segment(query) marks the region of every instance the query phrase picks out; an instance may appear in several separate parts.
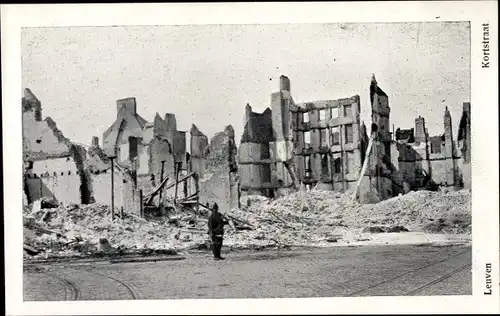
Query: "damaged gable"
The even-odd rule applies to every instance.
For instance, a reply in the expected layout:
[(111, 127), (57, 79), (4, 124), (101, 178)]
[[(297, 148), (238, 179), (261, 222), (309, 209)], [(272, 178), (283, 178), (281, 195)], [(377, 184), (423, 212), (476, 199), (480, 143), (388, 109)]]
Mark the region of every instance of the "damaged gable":
[(41, 104), (31, 92), (28, 88), (25, 90), (26, 97), (23, 100), (23, 154), (24, 160), (37, 160), (67, 157), (71, 155), (71, 143), (57, 127), (56, 123), (49, 117), (44, 120), (41, 119)]

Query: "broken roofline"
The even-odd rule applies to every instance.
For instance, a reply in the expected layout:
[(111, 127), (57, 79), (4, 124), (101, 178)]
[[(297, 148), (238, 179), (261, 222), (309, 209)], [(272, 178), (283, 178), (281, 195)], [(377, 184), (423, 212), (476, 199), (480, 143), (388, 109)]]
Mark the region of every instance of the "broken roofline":
[(295, 106), (291, 106), (290, 112), (307, 112), (313, 110), (317, 110), (331, 108), (337, 108), (342, 106), (351, 104), (355, 103), (359, 103), (360, 99), (360, 95), (355, 95), (346, 98), (342, 98), (331, 100), (322, 100), (307, 102), (296, 103)]
[[(468, 124), (467, 120), (470, 120), (470, 114), (468, 110), (463, 109), (461, 117), (459, 122), (458, 129), (457, 141), (461, 141), (464, 138), (466, 125)], [(445, 132), (441, 133), (432, 135), (432, 136), (428, 134), (427, 129), (425, 127), (424, 134), (428, 136), (427, 137), (428, 139), (435, 138), (433, 139), (441, 138), (444, 142), (444, 138)], [(413, 130), (415, 131), (414, 127), (408, 128), (404, 128), (398, 127), (395, 132), (399, 129), (401, 132)], [(445, 106), (444, 116), (451, 116), (447, 106)], [(422, 117), (420, 114), (416, 119), (424, 120), (425, 124), (425, 117)], [(463, 102), (463, 104), (470, 104), (470, 102)]]
[(49, 128), (53, 133), (56, 137), (59, 142), (62, 143), (68, 147), (68, 150), (60, 153), (46, 153), (42, 151), (37, 152), (31, 151), (26, 151), (24, 154), (24, 159), (27, 160), (37, 161), (41, 160), (71, 157), (72, 155), (72, 147), (78, 145), (73, 144), (70, 140), (63, 135), (62, 131), (58, 129), (57, 125), (51, 117), (47, 117), (41, 121), (45, 122)]

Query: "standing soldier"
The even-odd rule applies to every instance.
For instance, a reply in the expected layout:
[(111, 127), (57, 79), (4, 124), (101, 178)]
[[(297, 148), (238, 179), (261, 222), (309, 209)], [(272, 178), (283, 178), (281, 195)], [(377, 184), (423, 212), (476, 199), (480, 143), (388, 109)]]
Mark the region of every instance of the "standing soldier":
[(223, 240), (224, 229), (224, 225), (228, 224), (228, 221), (223, 218), (222, 214), (218, 212), (218, 206), (215, 202), (212, 208), (212, 213), (209, 218), (208, 223), (209, 233), (211, 237), (212, 241), (212, 249), (215, 260), (225, 260), (221, 255), (221, 251)]

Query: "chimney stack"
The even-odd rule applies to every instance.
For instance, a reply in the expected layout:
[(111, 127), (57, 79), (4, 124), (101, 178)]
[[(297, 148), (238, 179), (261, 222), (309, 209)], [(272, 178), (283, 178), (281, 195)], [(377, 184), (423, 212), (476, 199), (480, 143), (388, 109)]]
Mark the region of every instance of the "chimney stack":
[(97, 136), (93, 136), (92, 138), (91, 147), (93, 147), (98, 148), (99, 146), (99, 138)]
[(128, 97), (130, 98), (126, 98), (117, 100), (117, 116), (118, 114), (122, 108), (125, 108), (127, 112), (131, 113), (131, 114), (135, 115), (137, 114), (136, 107), (136, 98), (134, 97)]
[(280, 77), (280, 91), (290, 91), (290, 79), (287, 77), (283, 75), (281, 76)]

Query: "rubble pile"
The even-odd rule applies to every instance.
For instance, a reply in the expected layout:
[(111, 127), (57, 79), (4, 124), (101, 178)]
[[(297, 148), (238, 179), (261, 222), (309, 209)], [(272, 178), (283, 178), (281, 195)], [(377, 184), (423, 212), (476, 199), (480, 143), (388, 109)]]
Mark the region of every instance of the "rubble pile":
[(471, 230), (471, 190), (460, 190), (458, 191), (443, 192), (423, 191), (412, 191), (407, 194), (383, 201), (376, 204), (359, 206), (355, 211), (350, 213), (344, 211), (344, 220), (352, 225), (402, 225), (412, 231), (424, 231), (434, 233), (465, 233), (470, 234)]
[(366, 233), (403, 232), (411, 231), (416, 232), (459, 234), (471, 234), (471, 190), (465, 190), (446, 192), (416, 191), (374, 204), (360, 204), (352, 198), (352, 192), (342, 193), (327, 191), (312, 190), (305, 192), (297, 192), (272, 201), (249, 197), (245, 198), (252, 201), (249, 205), (244, 203), (241, 210), (231, 210), (231, 215), (241, 219), (254, 229), (230, 236), (228, 242), (233, 242), (238, 245), (248, 243), (253, 240), (259, 240), (258, 244), (273, 245), (316, 245), (323, 242), (335, 242), (341, 239), (355, 239)]
[[(241, 198), (242, 208), (223, 213), (231, 224), (226, 228), (225, 246), (235, 249), (246, 248), (301, 246), (322, 246), (350, 240), (362, 240), (368, 234), (395, 232), (417, 232), (459, 234), (470, 234), (471, 214), (470, 191), (442, 192), (416, 191), (375, 204), (361, 205), (353, 198), (352, 192), (342, 193), (327, 191), (312, 190), (296, 192), (274, 200), (269, 200), (258, 195)], [(101, 253), (148, 253), (156, 251), (171, 252), (193, 249), (207, 250), (209, 246), (207, 231), (208, 213), (196, 213), (191, 210), (177, 211), (175, 216), (168, 216), (155, 220), (146, 220), (130, 213), (116, 214), (115, 220), (111, 222), (110, 207), (98, 204), (82, 205), (73, 205), (48, 208), (24, 206), (25, 249), (28, 255), (34, 256), (61, 255), (89, 256)]]
[[(44, 254), (86, 256), (104, 252), (109, 253), (125, 253), (143, 252), (147, 250), (169, 250), (190, 248), (206, 241), (206, 221), (189, 214), (183, 214), (177, 218), (173, 216), (159, 221), (148, 221), (130, 213), (125, 212), (123, 218), (115, 213), (115, 221), (111, 220), (110, 206), (97, 204), (83, 205), (62, 206), (57, 208), (41, 209), (37, 212), (31, 212), (25, 207), (24, 225), (25, 229), (25, 245), (37, 249), (44, 249)], [(112, 245), (112, 249), (108, 247), (102, 248), (103, 243)]]

